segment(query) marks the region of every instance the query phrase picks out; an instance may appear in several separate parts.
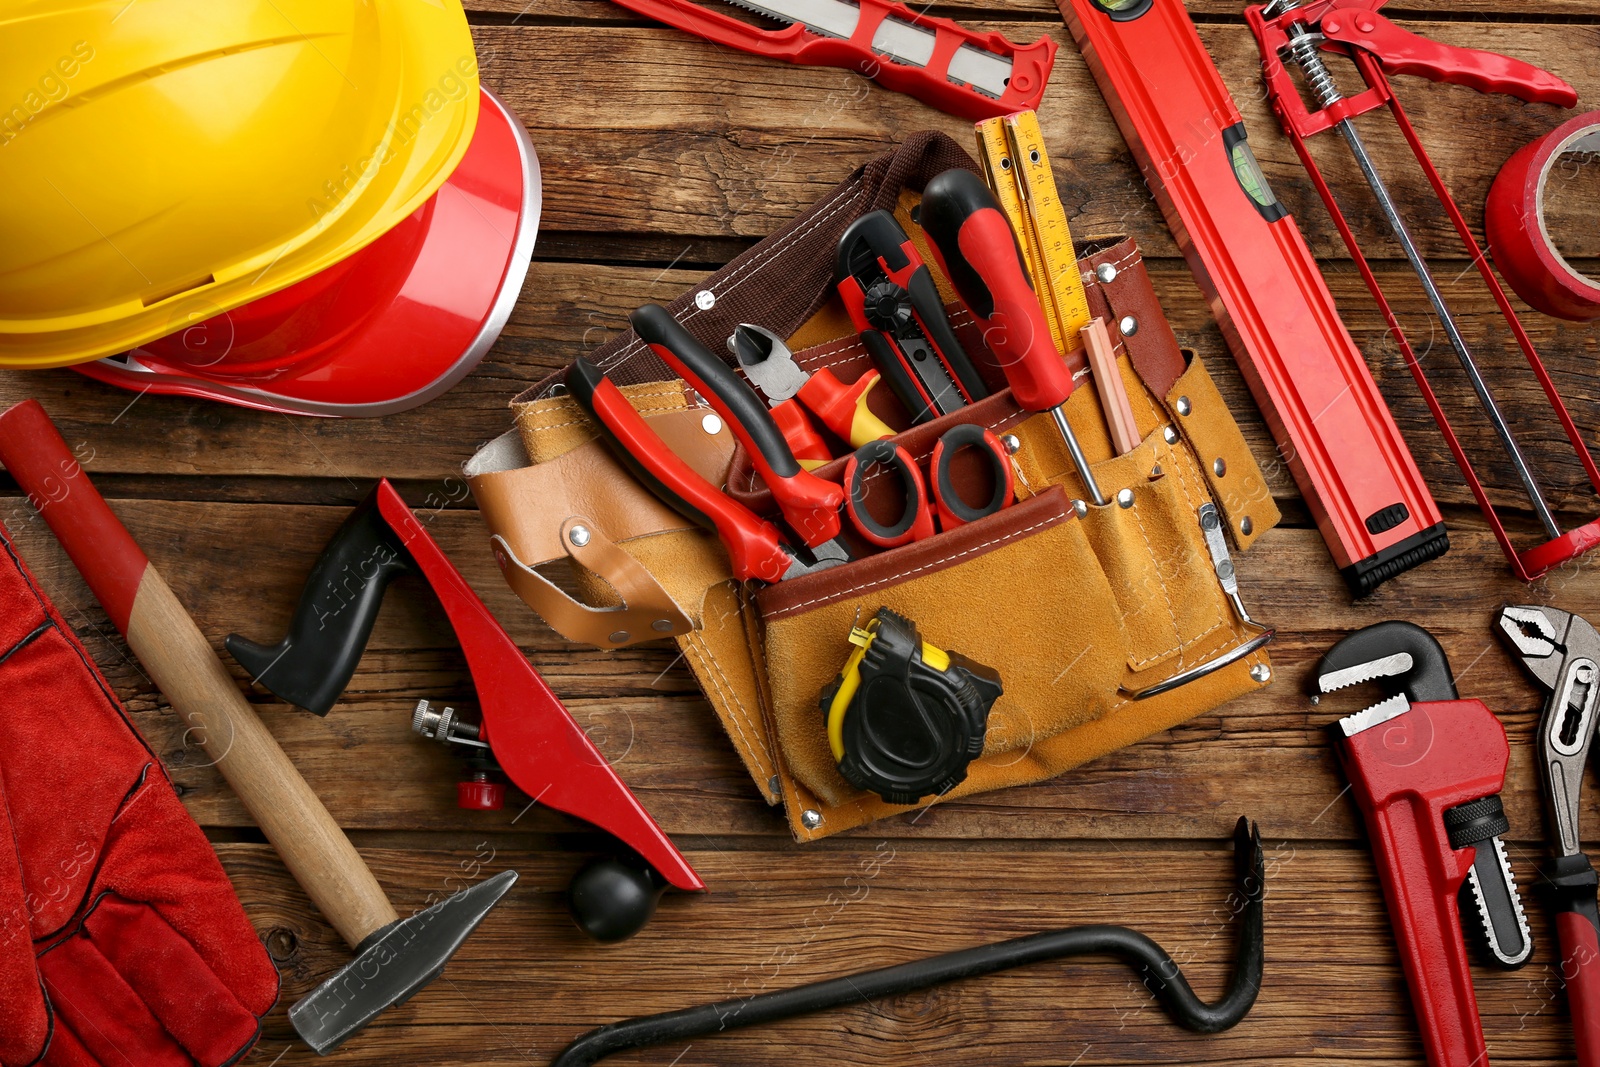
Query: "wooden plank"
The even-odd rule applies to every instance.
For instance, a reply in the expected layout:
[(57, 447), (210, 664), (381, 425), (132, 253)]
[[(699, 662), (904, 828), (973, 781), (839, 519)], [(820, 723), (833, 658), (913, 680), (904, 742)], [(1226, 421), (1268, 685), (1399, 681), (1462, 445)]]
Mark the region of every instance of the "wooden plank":
[[(864, 157), (893, 146), (891, 131), (937, 128), (968, 144), (970, 125), (898, 94), (869, 89), (859, 78), (835, 68), (798, 68), (731, 51), (671, 30), (625, 26), (574, 26), (556, 35), (496, 24), (474, 30), (486, 63), (483, 78), (521, 114), (546, 161), (547, 228), (626, 233), (648, 230), (710, 236), (764, 234), (812, 203)], [(1151, 235), (1164, 231), (1101, 97), (1062, 24), (1048, 29), (1063, 47), (1040, 113), (1066, 203), (1083, 205), (1072, 221), (1082, 234), (1122, 226), (1136, 216)], [(1563, 118), (1556, 108), (1400, 78), (1403, 100), (1460, 203), (1474, 220), (1499, 162)], [(1236, 24), (1206, 24), (1201, 34), (1240, 103), (1255, 147), (1279, 193), (1301, 221), (1318, 254), (1341, 255), (1338, 238), (1260, 96), (1259, 53), (1247, 30)], [(1600, 89), (1600, 77), (1587, 59), (1600, 41), (1600, 28), (1415, 21), (1406, 26), (1443, 42), (1501, 51), (1542, 64), (1570, 80), (1586, 99)], [(1426, 253), (1450, 255), (1455, 239), (1420, 175), (1413, 171), (1392, 123), (1375, 115), (1360, 122)], [(1316, 151), (1337, 191), (1354, 199), (1365, 187), (1342, 145), (1329, 143)], [(1395, 256), (1373, 211), (1351, 211), (1363, 243)], [(977, 23), (1019, 37), (1039, 32), (1038, 23)], [(620, 82), (612, 72), (623, 64), (641, 76)], [(1151, 243), (1151, 254), (1170, 254), (1171, 245)], [(611, 118), (618, 113), (629, 116), (623, 130)], [(1586, 242), (1581, 254), (1593, 257), (1598, 246)]]
[[(1448, 17), (1479, 22), (1524, 23), (1554, 22), (1591, 24), (1596, 20), (1592, 0), (1539, 0), (1535, 3), (1519, 4), (1504, 0), (1442, 0), (1436, 3), (1394, 3), (1383, 12), (1401, 24), (1420, 19), (1437, 20)], [(472, 0), (466, 5), (470, 20), (479, 25), (508, 25), (535, 31), (546, 26), (576, 21), (643, 22), (642, 17), (619, 5), (600, 0)], [(981, 4), (966, 0), (946, 0), (916, 10), (965, 22), (1004, 12), (1010, 16), (1046, 22), (1061, 19), (1053, 0), (999, 0)], [(1234, 0), (1187, 0), (1187, 8), (1198, 21), (1238, 21), (1244, 5)], [(705, 0), (704, 6), (715, 7), (714, 0)], [(1020, 43), (1027, 35), (1012, 38)]]
[[(1154, 938), (1177, 959), (1201, 997), (1216, 997), (1225, 985), (1233, 949), (1230, 854), (1223, 840), (1180, 851), (1169, 847), (1005, 849), (927, 852), (872, 838), (828, 849), (689, 853), (711, 887), (704, 896), (669, 895), (646, 932), (618, 946), (584, 943), (563, 913), (559, 892), (583, 857), (506, 850), (491, 839), (468, 839), (454, 852), (366, 850), (402, 913), (508, 866), (523, 878), (456, 957), (439, 982), (381, 1017), (338, 1053), (351, 1065), (408, 1063), (494, 1065), (546, 1063), (579, 1032), (620, 1018), (757, 993), (1069, 924), (1130, 924)], [(877, 1067), (975, 1062), (1083, 1064), (1357, 1062), (1422, 1063), (1393, 943), (1367, 855), (1359, 848), (1314, 849), (1268, 837), (1267, 963), (1259, 1002), (1237, 1029), (1210, 1038), (1188, 1033), (1166, 1019), (1129, 969), (1102, 957), (1048, 963), (814, 1017), (616, 1056), (615, 1064), (773, 1065), (826, 1062)], [(293, 1040), (282, 1012), (349, 956), (262, 845), (220, 845), (219, 851), (284, 973), (284, 990), (255, 1058), (288, 1067), (317, 1061)], [(1475, 977), (1492, 1056), (1501, 1061), (1571, 1059), (1563, 999), (1551, 990), (1547, 961), (1516, 974), (1478, 970)], [(1548, 926), (1537, 910), (1531, 918), (1542, 949), (1551, 944)]]
[[(517, 391), (626, 328), (626, 312), (646, 301), (668, 299), (705, 276), (705, 272), (563, 263), (537, 264), (504, 335), (484, 363), (460, 386), (421, 409), (380, 419), (320, 420), (265, 414), (189, 399), (140, 395), (92, 382), (71, 371), (17, 372), (0, 377), (0, 406), (38, 395), (98, 479), (110, 474), (205, 475), (229, 480), (200, 491), (221, 499), (248, 499), (250, 491), (240, 477), (294, 479), (262, 488), (265, 499), (317, 501), (332, 493), (342, 500), (359, 500), (378, 476), (407, 480), (407, 498), (423, 508), (469, 504), (458, 464), (478, 446), (511, 425), (505, 405)], [(1464, 331), (1554, 503), (1584, 522), (1595, 513), (1578, 461), (1551, 422), (1535, 382), (1506, 338), (1486, 293), (1469, 286), (1456, 299)], [(1339, 304), (1438, 500), (1471, 506), (1470, 496), (1365, 288), (1354, 271), (1339, 270), (1328, 277)], [(1151, 260), (1152, 281), (1181, 342), (1203, 356), (1281, 502), (1294, 498), (1294, 487), (1187, 269), (1181, 262)], [(1600, 350), (1592, 329), (1524, 312), (1527, 327), (1587, 440), (1600, 434), (1600, 408), (1590, 367)], [(1428, 359), (1428, 370), (1497, 504), (1526, 513), (1526, 502), (1448, 349)], [(1396, 304), (1421, 344), (1427, 338), (1427, 306), (1403, 267), (1384, 269), (1383, 282), (1405, 298)], [(308, 479), (323, 479), (328, 488), (313, 488)]]
[[(1322, 727), (1376, 697), (1344, 694), (1314, 708), (1303, 695), (1315, 660), (1344, 632), (1384, 618), (1407, 618), (1436, 632), (1455, 665), (1463, 692), (1499, 710), (1516, 745), (1507, 797), (1518, 841), (1537, 842), (1542, 832), (1530, 743), (1540, 701), (1488, 632), (1492, 609), (1502, 602), (1549, 602), (1600, 619), (1600, 586), (1588, 566), (1561, 570), (1532, 591), (1509, 577), (1486, 533), (1459, 530), (1450, 556), (1388, 583), (1370, 600), (1352, 605), (1314, 532), (1284, 529), (1268, 535), (1240, 564), (1244, 596), (1253, 613), (1281, 630), (1272, 654), (1278, 681), (1263, 691), (1048, 783), (945, 805), (862, 831), (921, 839), (1028, 839), (1216, 836), (1241, 814), (1270, 819), (1274, 833), (1295, 839), (1351, 840), (1357, 825)], [(787, 829), (758, 796), (673, 650), (665, 644), (609, 653), (569, 645), (546, 629), (506, 588), (486, 551), (475, 514), (450, 511), (432, 517), (429, 528), (667, 831), (691, 837), (786, 837)], [(565, 832), (576, 824), (513, 799), (503, 813), (464, 813), (453, 807), (454, 757), (409, 734), (410, 709), (421, 696), (471, 707), (471, 681), (442, 614), (419, 581), (407, 577), (390, 592), (349, 695), (325, 720), (258, 695), (257, 704), (269, 726), (343, 826), (378, 830)], [(113, 504), (217, 648), (230, 630), (268, 641), (283, 633), (304, 575), (345, 509), (117, 500)], [(249, 826), (248, 817), (137, 667), (40, 523), (17, 530), (20, 549), (80, 633), (183, 788), (192, 812), (207, 825)], [(1600, 791), (1586, 795), (1587, 828), (1600, 827)]]

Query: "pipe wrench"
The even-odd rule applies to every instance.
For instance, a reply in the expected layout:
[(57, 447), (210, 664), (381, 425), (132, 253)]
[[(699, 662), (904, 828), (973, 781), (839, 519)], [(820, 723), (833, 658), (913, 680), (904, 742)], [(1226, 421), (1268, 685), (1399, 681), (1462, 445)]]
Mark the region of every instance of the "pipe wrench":
[(1600, 1067), (1600, 920), (1596, 897), (1600, 880), (1588, 856), (1581, 849), (1578, 827), (1583, 772), (1596, 733), (1597, 705), (1600, 701), (1600, 634), (1582, 617), (1553, 608), (1529, 605), (1503, 607), (1496, 619), (1495, 629), (1523, 667), (1549, 694), (1538, 729), (1539, 763), (1548, 816), (1548, 831), (1557, 852), (1541, 871), (1554, 915), (1561, 953), (1560, 974), (1566, 985), (1580, 1067)]
[(1486, 1067), (1487, 1057), (1464, 938), (1464, 914), (1498, 963), (1513, 967), (1527, 961), (1532, 944), (1518, 890), (1500, 837), (1510, 829), (1499, 798), (1510, 753), (1505, 731), (1493, 712), (1477, 700), (1459, 700), (1448, 661), (1437, 641), (1420, 626), (1392, 620), (1347, 635), (1321, 658), (1314, 676), (1318, 694), (1375, 681), (1387, 698), (1331, 725), (1334, 746), (1364, 816), (1429, 1063), (1435, 1067)]

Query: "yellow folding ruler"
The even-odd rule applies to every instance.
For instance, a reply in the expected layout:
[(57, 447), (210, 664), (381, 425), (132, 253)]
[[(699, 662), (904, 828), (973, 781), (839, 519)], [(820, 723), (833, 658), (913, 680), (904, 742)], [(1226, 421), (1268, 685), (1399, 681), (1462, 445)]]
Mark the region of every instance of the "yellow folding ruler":
[(1059, 199), (1036, 112), (1025, 111), (980, 122), (975, 127), (986, 180), (1019, 239), (1025, 262), (1047, 316), (1058, 351), (1064, 354), (1084, 344), (1079, 332), (1090, 320), (1090, 313), (1065, 212)]

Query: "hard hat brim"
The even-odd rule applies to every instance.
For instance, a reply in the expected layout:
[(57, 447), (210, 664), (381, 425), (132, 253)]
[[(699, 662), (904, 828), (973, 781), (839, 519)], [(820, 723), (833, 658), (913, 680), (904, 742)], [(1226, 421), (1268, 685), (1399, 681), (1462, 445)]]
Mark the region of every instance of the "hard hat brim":
[[(510, 316), (525, 279), (537, 233), (542, 197), (538, 157), (521, 121), (491, 92), (482, 88), (478, 125), (461, 163), (428, 202), (391, 231), (326, 272), (346, 275), (338, 282), (347, 296), (371, 279), (372, 300), (327, 316), (307, 331), (303, 317), (292, 326), (251, 339), (249, 352), (227, 352), (213, 361), (189, 359), (181, 335), (172, 335), (122, 355), (74, 366), (74, 370), (101, 381), (138, 391), (211, 399), (259, 410), (328, 417), (373, 417), (407, 410), (437, 397), (463, 379), (491, 348)], [(328, 288), (323, 276), (314, 276), (268, 297), (279, 308), (313, 304)], [(215, 339), (233, 337), (231, 316), (248, 320), (253, 305), (248, 304), (182, 332)], [(396, 255), (415, 257), (398, 285), (392, 279)]]

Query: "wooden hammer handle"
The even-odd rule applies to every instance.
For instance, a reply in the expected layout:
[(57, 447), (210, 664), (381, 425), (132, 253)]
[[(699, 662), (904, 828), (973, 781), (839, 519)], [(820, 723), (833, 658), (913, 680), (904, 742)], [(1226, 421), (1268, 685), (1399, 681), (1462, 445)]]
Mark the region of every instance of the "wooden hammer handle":
[(29, 496), (161, 691), (186, 723), (317, 907), (353, 949), (377, 929), (399, 919), (394, 907), (352, 844), (251, 708), (206, 638), (88, 479), (38, 401), (27, 400), (0, 414), (0, 460)]

